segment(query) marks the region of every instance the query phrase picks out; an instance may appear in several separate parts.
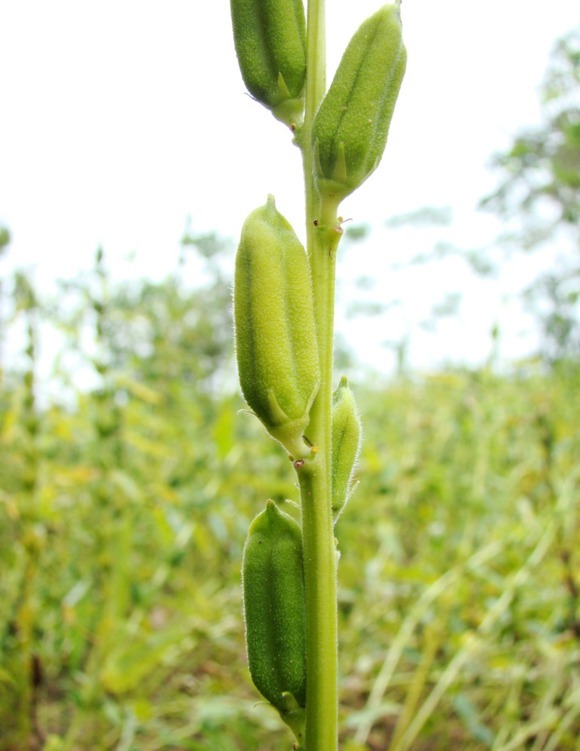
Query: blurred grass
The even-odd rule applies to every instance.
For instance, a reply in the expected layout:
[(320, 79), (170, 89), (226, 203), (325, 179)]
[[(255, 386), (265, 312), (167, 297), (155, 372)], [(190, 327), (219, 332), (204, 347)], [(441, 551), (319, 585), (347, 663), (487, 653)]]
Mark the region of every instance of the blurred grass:
[[(191, 338), (163, 351), (164, 370), (147, 377), (143, 365), (108, 358), (107, 305), (95, 305), (99, 386), (39, 406), (35, 400), (34, 299), (22, 308), (28, 321), (28, 360), (20, 376), (6, 374), (0, 396), (0, 751), (113, 751), (290, 749), (290, 737), (250, 684), (245, 660), (239, 584), (241, 552), (248, 524), (270, 496), (280, 502), (297, 497), (289, 464), (236, 397), (206, 386), (216, 373), (184, 378), (181, 362), (196, 356)], [(579, 748), (580, 712), (579, 496), (580, 490), (580, 366), (547, 372), (531, 366), (501, 377), (487, 370), (444, 372), (382, 384), (354, 384), (366, 431), (357, 488), (338, 524), (342, 740), (344, 751), (446, 751), (451, 747), (474, 751), (571, 751)]]

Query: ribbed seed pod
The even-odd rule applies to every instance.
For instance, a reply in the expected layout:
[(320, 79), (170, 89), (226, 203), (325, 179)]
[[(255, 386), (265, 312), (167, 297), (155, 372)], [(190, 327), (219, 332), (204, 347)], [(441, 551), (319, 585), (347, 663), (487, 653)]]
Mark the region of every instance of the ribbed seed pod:
[(332, 419), (332, 447), (331, 466), (332, 488), (332, 505), (333, 517), (335, 521), (343, 510), (352, 491), (352, 476), (359, 453), (361, 440), (361, 425), (353, 395), (344, 376), (333, 396)]
[(305, 14), (302, 0), (230, 0), (235, 47), (242, 76), (248, 91), (262, 104), (272, 111), (275, 117), (291, 126), (301, 124), (304, 106), (303, 93), (306, 75), (306, 47)]
[(298, 707), (306, 707), (305, 612), (302, 535), (300, 527), (291, 517), (279, 510), (275, 503), (269, 500), (265, 509), (255, 518), (250, 527), (243, 554), (242, 581), (247, 653), (251, 677), (259, 692), (283, 714), (300, 715)]
[(357, 188), (377, 167), (385, 148), (389, 127), (406, 66), (406, 50), (403, 44), (398, 5), (386, 5), (363, 23), (354, 35), (346, 49), (330, 87), (315, 117), (312, 134), (315, 153), (315, 170), (321, 195), (340, 200)]
[(267, 204), (251, 213), (244, 224), (236, 258), (234, 293), (234, 313), (237, 360), (241, 389), (248, 404), (272, 436), (282, 444), (294, 459), (310, 457), (311, 450), (302, 437), (309, 420), (309, 411), (319, 386), (320, 372), (310, 269), (305, 251), (289, 223), (276, 209), (273, 197), (269, 196)]

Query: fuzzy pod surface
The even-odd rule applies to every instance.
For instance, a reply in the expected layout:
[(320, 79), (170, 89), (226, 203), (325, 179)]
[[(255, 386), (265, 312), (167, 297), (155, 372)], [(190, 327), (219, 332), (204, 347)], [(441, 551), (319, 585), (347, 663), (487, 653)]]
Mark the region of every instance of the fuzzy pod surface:
[(352, 477), (360, 449), (361, 439), (361, 425), (353, 394), (344, 376), (333, 395), (332, 414), (332, 443), (331, 466), (332, 494), (332, 507), (333, 517), (335, 521), (343, 510), (352, 491)]
[(399, 6), (391, 3), (383, 7), (365, 21), (354, 34), (344, 53), (331, 85), (314, 119), (312, 134), (315, 157), (315, 169), (320, 195), (340, 200), (356, 189), (378, 166), (385, 148), (390, 124), (405, 70), (407, 54), (403, 43)]
[(306, 679), (305, 636), (306, 630), (302, 535), (300, 527), (296, 521), (282, 511), (270, 500), (263, 511), (255, 518), (250, 527), (243, 551), (242, 582), (247, 653), (251, 677), (259, 692), (284, 715), (293, 707), (306, 707)]
[(306, 77), (306, 30), (304, 6), (302, 0), (230, 0), (234, 42), (241, 74), (248, 91), (258, 101), (272, 111), (275, 117), (292, 127), (301, 123), (304, 106), (304, 88)]
[(319, 388), (320, 370), (310, 269), (306, 253), (290, 224), (276, 209), (273, 197), (269, 196), (267, 203), (250, 214), (244, 224), (236, 257), (234, 289), (234, 314), (236, 353), (240, 383), (245, 400), (272, 436), (282, 444), (294, 459), (310, 456), (311, 449), (302, 437), (309, 421), (310, 408)]

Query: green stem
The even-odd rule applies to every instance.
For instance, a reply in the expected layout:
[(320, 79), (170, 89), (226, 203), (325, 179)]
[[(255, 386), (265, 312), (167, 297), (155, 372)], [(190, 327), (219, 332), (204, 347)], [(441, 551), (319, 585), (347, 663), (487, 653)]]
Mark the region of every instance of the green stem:
[(316, 321), (321, 367), (321, 381), (319, 391), (311, 411), (308, 435), (317, 448), (315, 459), (307, 462), (298, 472), (301, 493), (307, 622), (307, 700), (304, 751), (336, 751), (338, 742), (338, 667), (336, 554), (331, 506), (331, 426), (335, 272), (336, 250), (341, 233), (336, 217), (336, 206), (320, 202), (313, 176), (313, 151), (311, 141), (312, 120), (325, 91), (325, 35), (324, 0), (308, 0), (308, 67), (304, 124), (297, 135), (297, 142), (302, 151), (305, 177), (307, 244), (312, 273)]

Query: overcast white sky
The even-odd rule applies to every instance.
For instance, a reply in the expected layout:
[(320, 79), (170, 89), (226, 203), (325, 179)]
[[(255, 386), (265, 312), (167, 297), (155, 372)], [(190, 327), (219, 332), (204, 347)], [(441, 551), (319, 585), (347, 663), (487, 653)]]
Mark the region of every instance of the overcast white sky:
[[(301, 233), (302, 213), (300, 159), (285, 128), (245, 94), (232, 45), (228, 0), (200, 3), (193, 0), (52, 0), (0, 0), (0, 222), (8, 226), (14, 239), (0, 269), (33, 268), (41, 283), (91, 267), (96, 246), (103, 245), (109, 264), (118, 276), (137, 272), (122, 260), (135, 250), (139, 273), (161, 274), (173, 269), (188, 216), (194, 232), (211, 230), (235, 238), (246, 215), (273, 192), (279, 206)], [(570, 0), (485, 0), (403, 0), (402, 12), (409, 63), (383, 163), (370, 180), (342, 205), (342, 215), (379, 227), (388, 216), (427, 205), (453, 207), (453, 239), (469, 246), (478, 245), (490, 226), (474, 212), (477, 200), (495, 184), (486, 166), (491, 153), (506, 146), (519, 127), (538, 122), (538, 90), (555, 40), (578, 22), (578, 5)], [(490, 321), (502, 316), (499, 288), (471, 295), (462, 319), (439, 335), (417, 340), (414, 359), (427, 362), (443, 350), (451, 357), (485, 356)], [(385, 332), (385, 320), (376, 320), (368, 350), (379, 364), (382, 340), (399, 337), (415, 326), (427, 298), (437, 299), (461, 281), (443, 268), (441, 274), (419, 274), (405, 283), (406, 315)], [(426, 243), (425, 251), (436, 238), (376, 231), (372, 244), (346, 250), (341, 272), (345, 280), (364, 274), (376, 277), (398, 253), (396, 243)], [(381, 5), (378, 0), (327, 0), (329, 77), (356, 26)], [(386, 302), (393, 293), (387, 281), (373, 293)], [(361, 339), (361, 318), (348, 325), (348, 335)], [(443, 228), (440, 239), (450, 239)]]

